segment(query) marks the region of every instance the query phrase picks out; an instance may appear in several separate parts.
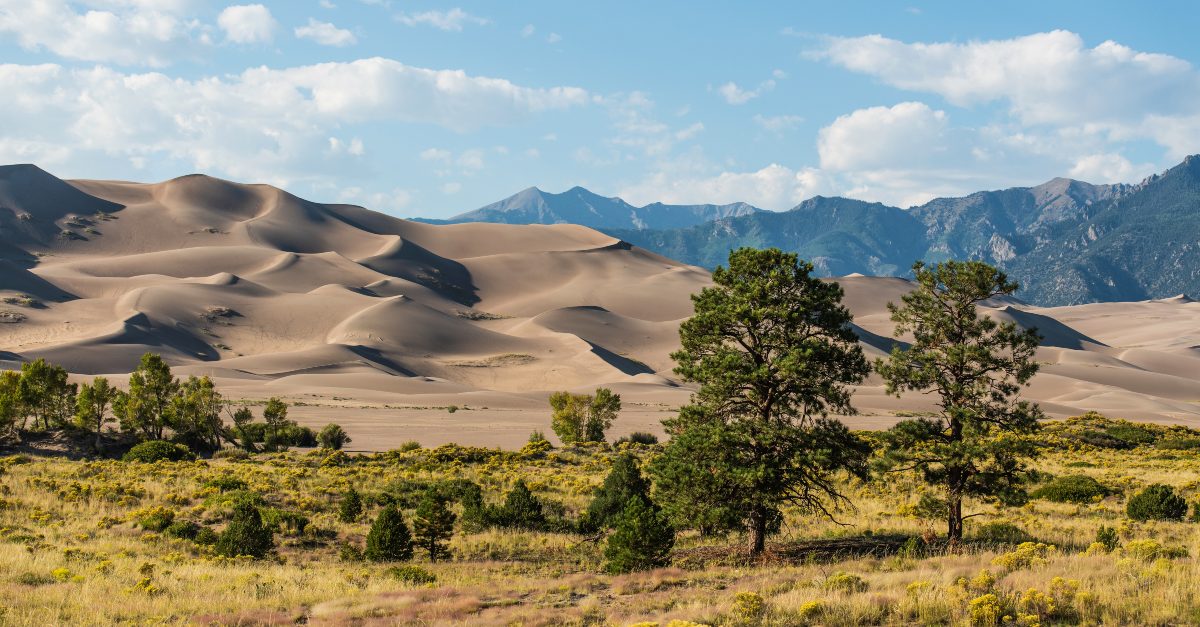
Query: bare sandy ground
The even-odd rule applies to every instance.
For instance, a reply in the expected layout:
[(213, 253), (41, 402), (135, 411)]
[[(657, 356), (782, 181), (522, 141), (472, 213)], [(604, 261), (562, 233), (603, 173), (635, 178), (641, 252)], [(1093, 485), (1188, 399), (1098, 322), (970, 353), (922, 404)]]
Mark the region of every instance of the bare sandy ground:
[[(335, 420), (348, 429), (358, 450), (385, 450), (408, 440), (512, 447), (523, 443), (532, 429), (548, 430), (547, 391), (559, 389), (587, 391), (603, 385), (621, 392), (626, 408), (614, 430), (616, 436), (635, 431), (662, 432), (658, 423), (691, 394), (670, 374), (679, 323), (691, 313), (690, 295), (710, 283), (707, 274), (580, 226), (428, 225), (399, 220), (358, 207), (312, 203), (275, 188), (194, 176), (153, 184), (101, 181), (62, 181), (32, 166), (4, 166), (0, 168), (0, 367), (43, 356), (82, 376), (106, 374), (119, 381), (147, 350), (162, 354), (180, 375), (212, 375), (230, 398), (253, 400), (279, 396), (296, 403), (291, 416), (313, 427)], [(987, 314), (1039, 329), (1046, 339), (1038, 357), (1045, 365), (1026, 395), (1057, 417), (1092, 410), (1132, 419), (1200, 425), (1200, 303), (1179, 299), (1040, 309), (1015, 300), (991, 303)], [(852, 276), (840, 278), (868, 354), (880, 357), (894, 343), (886, 307), (911, 287), (901, 279)], [(888, 398), (878, 380), (868, 380), (854, 397), (861, 414), (845, 419), (856, 428), (884, 428), (906, 414), (934, 409), (927, 397)]]

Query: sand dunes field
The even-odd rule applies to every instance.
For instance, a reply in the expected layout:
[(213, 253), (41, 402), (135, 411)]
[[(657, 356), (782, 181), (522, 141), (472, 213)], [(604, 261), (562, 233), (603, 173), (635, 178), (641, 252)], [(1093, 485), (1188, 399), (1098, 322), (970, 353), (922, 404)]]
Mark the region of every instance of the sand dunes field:
[[(355, 437), (354, 448), (384, 449), (406, 439), (512, 446), (546, 423), (545, 391), (613, 386), (627, 401), (616, 433), (657, 429), (657, 422), (690, 394), (670, 373), (679, 322), (692, 311), (688, 296), (708, 284), (708, 274), (580, 226), (429, 225), (400, 220), (358, 207), (312, 203), (266, 185), (242, 185), (198, 175), (155, 184), (102, 181), (63, 181), (32, 166), (0, 166), (0, 358), (6, 366), (43, 356), (81, 375), (108, 374), (119, 380), (146, 350), (163, 354), (180, 375), (207, 374), (217, 379), (228, 397), (254, 399), (277, 395), (299, 403), (292, 415), (312, 425), (337, 420)], [(1200, 424), (1200, 303), (1179, 299), (1041, 309), (1017, 301), (992, 303), (988, 314), (1036, 328), (1047, 338), (1038, 356), (1046, 364), (1027, 393), (1055, 416), (1091, 411), (1144, 420)], [(869, 355), (881, 355), (893, 342), (886, 306), (909, 288), (902, 279), (853, 276), (840, 279)], [(888, 398), (878, 381), (868, 381), (855, 398), (862, 415), (847, 419), (858, 427), (886, 426), (900, 413), (932, 409), (926, 397)], [(469, 409), (449, 414), (449, 404)]]

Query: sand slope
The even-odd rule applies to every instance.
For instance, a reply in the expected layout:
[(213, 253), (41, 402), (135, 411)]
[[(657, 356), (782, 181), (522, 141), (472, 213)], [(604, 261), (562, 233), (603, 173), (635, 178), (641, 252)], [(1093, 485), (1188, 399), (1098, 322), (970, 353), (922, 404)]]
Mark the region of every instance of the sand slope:
[[(670, 353), (678, 347), (678, 325), (692, 312), (689, 296), (709, 283), (708, 274), (580, 226), (469, 224), (438, 226), (399, 220), (357, 206), (316, 204), (265, 185), (243, 185), (196, 174), (156, 184), (103, 181), (62, 181), (32, 166), (0, 166), (0, 299), (0, 310), (20, 321), (0, 323), (0, 365), (44, 356), (82, 375), (127, 373), (144, 351), (161, 352), (180, 374), (212, 374), (235, 398), (280, 395), (335, 408), (318, 412), (324, 419), (353, 407), (475, 405), (509, 413), (494, 419), (513, 426), (501, 444), (545, 423), (545, 391), (615, 386), (645, 421), (621, 429), (653, 429), (664, 410), (687, 400), (689, 390), (672, 379)], [(1028, 394), (1058, 416), (1094, 410), (1138, 419), (1200, 422), (1200, 303), (1181, 297), (1157, 301), (1037, 309), (1012, 298), (988, 304), (987, 315), (1038, 329), (1046, 339), (1038, 357), (1045, 365)], [(853, 276), (839, 278), (869, 356), (882, 356), (896, 341), (886, 308), (912, 287), (903, 279)], [(928, 397), (887, 398), (878, 380), (869, 380), (855, 396), (862, 426), (886, 426), (896, 412), (932, 409)], [(448, 440), (466, 418), (438, 418)]]

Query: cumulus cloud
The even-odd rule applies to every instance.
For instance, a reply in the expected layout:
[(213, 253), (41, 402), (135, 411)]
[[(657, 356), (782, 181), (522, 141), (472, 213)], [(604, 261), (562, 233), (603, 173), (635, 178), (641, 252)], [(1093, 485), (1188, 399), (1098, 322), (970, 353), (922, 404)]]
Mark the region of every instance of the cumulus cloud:
[(235, 5), (227, 7), (219, 14), (217, 23), (224, 32), (227, 40), (235, 43), (246, 44), (263, 43), (270, 42), (278, 25), (268, 8), (261, 4), (252, 4), (248, 5)]
[(850, 70), (876, 77), (883, 82), (901, 89), (939, 94), (952, 104), (966, 107), (995, 102), (1006, 106), (1015, 123), (1026, 126), (1070, 127), (1107, 139), (1151, 139), (1172, 150), (1173, 156), (1181, 156), (1171, 139), (1156, 134), (1150, 120), (1176, 124), (1189, 135), (1186, 141), (1194, 147), (1200, 137), (1186, 120), (1193, 118), (1194, 104), (1200, 96), (1200, 75), (1190, 63), (1169, 55), (1138, 51), (1110, 40), (1089, 48), (1076, 33), (1059, 30), (1008, 39), (951, 43), (908, 43), (876, 35), (850, 38), (830, 37), (813, 55)]
[(203, 26), (198, 22), (185, 16), (186, 3), (178, 1), (153, 2), (119, 1), (98, 3), (82, 13), (64, 0), (0, 0), (0, 36), (12, 37), (22, 47), (29, 50), (46, 50), (63, 58), (96, 62), (164, 67), (180, 56), (192, 54), (210, 42)]
[(818, 169), (812, 168), (793, 169), (775, 162), (755, 171), (743, 172), (722, 171), (712, 175), (665, 170), (657, 172), (638, 183), (621, 189), (620, 196), (637, 205), (658, 201), (670, 203), (718, 203), (747, 202), (758, 207), (775, 210), (785, 210), (814, 195), (831, 192), (833, 188)]
[(589, 100), (585, 90), (568, 87), (535, 89), (519, 86), (503, 79), (471, 76), (463, 72), (411, 67), (389, 59), (375, 58), (345, 63), (331, 63), (282, 69), (254, 68), (237, 75), (184, 80), (157, 73), (127, 74), (108, 68), (70, 69), (57, 65), (0, 65), (0, 91), (10, 95), (5, 107), (9, 123), (0, 135), (0, 162), (35, 160), (53, 165), (77, 157), (94, 161), (114, 158), (172, 160), (194, 169), (280, 184), (298, 180), (325, 180), (336, 175), (320, 155), (362, 153), (362, 142), (328, 139), (350, 123), (407, 122), (435, 124), (457, 131), (511, 123), (539, 112), (583, 105)]
[(488, 23), (487, 19), (472, 15), (459, 8), (454, 8), (448, 11), (438, 11), (434, 10), (411, 14), (401, 13), (397, 15), (395, 19), (402, 24), (409, 26), (427, 25), (441, 30), (458, 32), (463, 30), (464, 25), (469, 24), (483, 25)]
[(309, 18), (307, 25), (295, 28), (294, 33), (297, 38), (309, 39), (321, 45), (342, 47), (357, 43), (357, 38), (350, 30), (338, 28), (332, 23), (320, 22), (313, 18)]

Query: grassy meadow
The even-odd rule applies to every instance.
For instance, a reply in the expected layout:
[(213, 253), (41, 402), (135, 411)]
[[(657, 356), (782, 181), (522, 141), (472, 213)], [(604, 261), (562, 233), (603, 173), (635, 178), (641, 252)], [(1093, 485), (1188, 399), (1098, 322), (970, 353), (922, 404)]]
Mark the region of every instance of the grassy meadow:
[[(1200, 433), (1088, 417), (1049, 425), (1040, 436), (1046, 446), (1035, 464), (1045, 481), (1064, 476), (1094, 477), (1107, 493), (1076, 504), (1036, 498), (1021, 507), (973, 506), (964, 545), (949, 548), (940, 541), (945, 524), (922, 509), (923, 484), (911, 475), (889, 474), (843, 486), (856, 507), (839, 513), (837, 522), (789, 511), (763, 558), (749, 563), (738, 535), (705, 538), (681, 532), (668, 568), (623, 575), (604, 574), (602, 542), (570, 531), (457, 530), (450, 543), (452, 559), (432, 564), (418, 552), (410, 564), (375, 564), (355, 559), (380, 502), (396, 502), (411, 520), (416, 494), (437, 483), (468, 479), (483, 487), (486, 500), (495, 503), (521, 477), (554, 517), (564, 522), (579, 517), (620, 449), (645, 460), (657, 453), (658, 445), (592, 445), (553, 450), (531, 445), (518, 452), (447, 446), (356, 456), (321, 449), (149, 464), (108, 460), (84, 461), (21, 455), (0, 457), (0, 625), (93, 624), (410, 624), (555, 625), (1162, 624), (1200, 623), (1200, 524), (1183, 521), (1134, 522), (1125, 515), (1128, 497), (1151, 483), (1169, 484), (1192, 505), (1200, 493)], [(232, 500), (249, 492), (265, 499), (264, 520), (275, 527), (276, 551), (266, 560), (217, 557), (210, 545), (162, 531), (164, 519), (218, 532), (227, 522)], [(352, 485), (364, 496), (364, 513), (355, 523), (340, 522), (337, 505)], [(1095, 542), (1101, 526), (1115, 530), (1115, 549)]]

